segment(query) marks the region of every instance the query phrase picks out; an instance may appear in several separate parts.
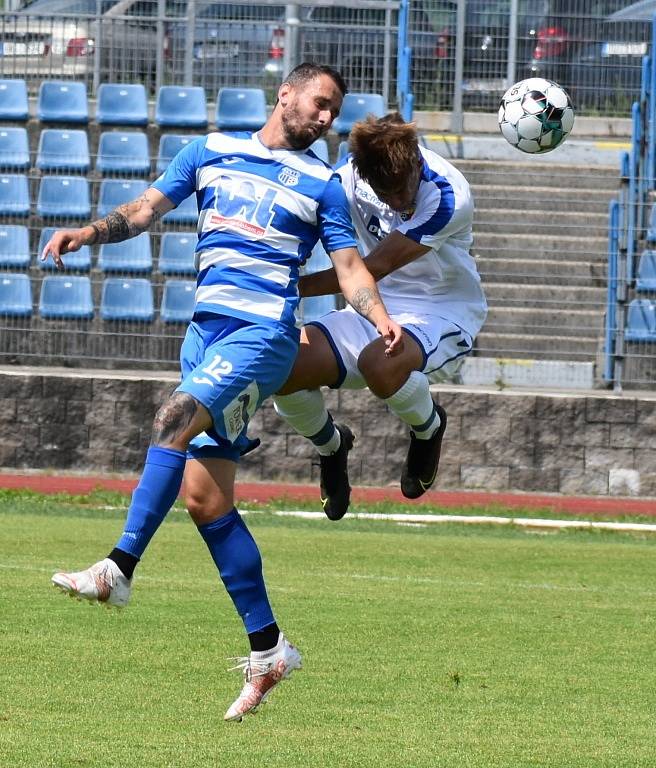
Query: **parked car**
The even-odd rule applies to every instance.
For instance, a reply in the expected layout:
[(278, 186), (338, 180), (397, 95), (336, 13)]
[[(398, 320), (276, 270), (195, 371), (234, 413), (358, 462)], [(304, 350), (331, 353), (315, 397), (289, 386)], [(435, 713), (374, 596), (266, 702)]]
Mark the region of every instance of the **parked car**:
[[(214, 97), (221, 86), (260, 87), (274, 32), (279, 27), (285, 15), (285, 5), (222, 3), (200, 0), (196, 3), (192, 57), (193, 83), (205, 88)], [(179, 1), (177, 11), (181, 16), (180, 21), (169, 22), (168, 31), (167, 56), (173, 81), (181, 82), (185, 69), (185, 54), (188, 37), (188, 20), (186, 16), (186, 3)]]
[(17, 12), (0, 14), (0, 74), (4, 77), (23, 77), (35, 83), (46, 77), (83, 79), (90, 83), (93, 77), (97, 49), (99, 45), (99, 80), (128, 80), (149, 83), (154, 82), (157, 42), (155, 15), (158, 3), (148, 0), (99, 0), (100, 18), (96, 16), (98, 5), (97, 0), (36, 0), (28, 6)]

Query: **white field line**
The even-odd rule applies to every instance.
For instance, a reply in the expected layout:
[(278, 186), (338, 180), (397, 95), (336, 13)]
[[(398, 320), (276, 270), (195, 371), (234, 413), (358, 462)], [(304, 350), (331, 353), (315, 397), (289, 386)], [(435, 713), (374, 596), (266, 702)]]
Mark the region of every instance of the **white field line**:
[[(511, 517), (478, 515), (399, 514), (387, 513), (350, 513), (347, 519), (376, 520), (411, 526), (420, 526), (428, 524), (447, 523), (481, 524), (488, 525), (513, 525), (525, 528), (551, 530), (563, 529), (602, 530), (628, 532), (656, 533), (656, 524), (649, 524), (625, 522), (612, 522)], [(243, 515), (269, 514), (281, 517), (292, 517), (311, 520), (325, 520), (324, 512), (318, 512), (299, 510), (256, 510), (240, 509), (239, 513)], [(111, 511), (125, 509), (124, 507), (104, 506), (97, 508)]]
[[(587, 521), (581, 520), (563, 520), (475, 515), (394, 514), (380, 513), (354, 513), (348, 515), (348, 519), (378, 520), (404, 524), (420, 525), (424, 524), (441, 523), (487, 524), (500, 525), (513, 525), (526, 528), (549, 529), (594, 529), (631, 532), (649, 532), (656, 533), (656, 524)], [(291, 517), (320, 520), (325, 519), (324, 513), (298, 510), (268, 512), (257, 510), (240, 510), (240, 514), (270, 514), (282, 517)]]

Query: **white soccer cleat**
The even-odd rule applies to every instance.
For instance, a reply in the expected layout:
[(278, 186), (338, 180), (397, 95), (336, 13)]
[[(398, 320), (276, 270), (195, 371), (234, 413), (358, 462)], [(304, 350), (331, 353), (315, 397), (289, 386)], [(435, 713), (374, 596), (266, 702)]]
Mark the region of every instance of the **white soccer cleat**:
[(132, 580), (128, 580), (123, 574), (116, 563), (107, 558), (82, 571), (71, 573), (58, 572), (54, 574), (51, 580), (54, 585), (71, 596), (118, 607), (125, 607), (129, 600), (132, 587)]
[(280, 633), (278, 643), (274, 649), (264, 652), (251, 652), (250, 656), (236, 659), (238, 663), (230, 669), (242, 669), (244, 676), (244, 685), (239, 696), (225, 713), (224, 720), (229, 721), (240, 721), (245, 714), (254, 713), (260, 704), (264, 702), (271, 691), (277, 684), (288, 677), (293, 670), (302, 668), (301, 656), (297, 648), (288, 642), (282, 633)]

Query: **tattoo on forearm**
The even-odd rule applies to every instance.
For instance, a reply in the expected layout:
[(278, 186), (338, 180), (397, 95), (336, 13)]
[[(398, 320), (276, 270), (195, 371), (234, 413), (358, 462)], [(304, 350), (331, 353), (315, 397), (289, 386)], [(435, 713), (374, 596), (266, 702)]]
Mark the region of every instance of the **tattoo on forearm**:
[(355, 291), (350, 300), (350, 303), (357, 312), (364, 316), (368, 315), (376, 304), (380, 303), (380, 298), (378, 292), (369, 288), (360, 288)]
[(189, 427), (198, 409), (198, 403), (192, 396), (181, 392), (175, 392), (157, 413), (153, 424), (152, 439), (152, 445), (165, 445), (171, 443)]
[[(120, 206), (106, 217), (90, 224), (95, 233), (94, 240), (89, 244), (121, 242), (137, 235), (146, 230), (148, 225), (139, 225), (130, 220), (131, 214), (139, 213), (144, 205), (149, 205), (149, 201), (145, 192), (143, 195), (132, 202)], [(155, 219), (160, 218), (158, 213), (150, 211), (149, 224)]]

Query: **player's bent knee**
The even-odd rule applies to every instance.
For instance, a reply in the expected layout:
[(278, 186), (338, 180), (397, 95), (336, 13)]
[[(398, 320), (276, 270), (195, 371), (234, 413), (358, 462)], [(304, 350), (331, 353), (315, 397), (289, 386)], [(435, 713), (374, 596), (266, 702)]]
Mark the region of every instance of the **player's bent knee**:
[(190, 516), (197, 526), (206, 525), (229, 513), (234, 506), (234, 500), (218, 493), (214, 494), (200, 492), (196, 492), (193, 488), (186, 488), (185, 493), (185, 505)]

